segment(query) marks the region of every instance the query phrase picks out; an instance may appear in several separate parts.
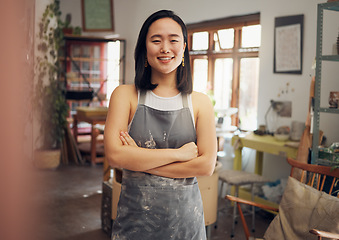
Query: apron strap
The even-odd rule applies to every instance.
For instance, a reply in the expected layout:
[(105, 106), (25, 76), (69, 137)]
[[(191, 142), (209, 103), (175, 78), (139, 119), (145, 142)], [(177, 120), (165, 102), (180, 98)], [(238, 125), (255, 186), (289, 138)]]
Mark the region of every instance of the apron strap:
[(146, 91), (144, 90), (140, 90), (139, 103), (140, 104), (145, 104), (146, 95)]
[(186, 93), (182, 93), (182, 99), (183, 107), (185, 108), (189, 108), (188, 103), (188, 95)]

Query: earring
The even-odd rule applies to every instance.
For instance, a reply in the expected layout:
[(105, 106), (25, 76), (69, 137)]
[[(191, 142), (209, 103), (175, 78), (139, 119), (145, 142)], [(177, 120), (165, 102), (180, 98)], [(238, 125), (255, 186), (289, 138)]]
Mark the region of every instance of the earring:
[(147, 56), (146, 58), (145, 56), (145, 62), (144, 67), (147, 68), (148, 66)]
[(184, 61), (184, 55), (182, 58), (182, 67), (184, 67), (185, 66)]

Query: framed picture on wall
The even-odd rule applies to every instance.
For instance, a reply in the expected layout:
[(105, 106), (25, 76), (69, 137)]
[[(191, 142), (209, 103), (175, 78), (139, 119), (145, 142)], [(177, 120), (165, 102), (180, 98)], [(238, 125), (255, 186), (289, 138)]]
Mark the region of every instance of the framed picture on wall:
[(114, 31), (114, 27), (113, 4), (113, 0), (81, 0), (82, 14), (82, 23), (83, 31), (87, 32), (106, 31)]
[(292, 16), (280, 17), (275, 18), (274, 41), (274, 73), (302, 74), (302, 66), (303, 44), (303, 29), (304, 15), (296, 15)]

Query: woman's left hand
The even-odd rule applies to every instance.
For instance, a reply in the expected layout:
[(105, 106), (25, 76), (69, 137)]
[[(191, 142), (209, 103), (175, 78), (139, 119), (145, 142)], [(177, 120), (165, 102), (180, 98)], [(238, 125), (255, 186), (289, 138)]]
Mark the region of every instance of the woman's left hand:
[(130, 135), (126, 132), (121, 131), (120, 134), (120, 140), (122, 141), (123, 145), (138, 147), (137, 145)]

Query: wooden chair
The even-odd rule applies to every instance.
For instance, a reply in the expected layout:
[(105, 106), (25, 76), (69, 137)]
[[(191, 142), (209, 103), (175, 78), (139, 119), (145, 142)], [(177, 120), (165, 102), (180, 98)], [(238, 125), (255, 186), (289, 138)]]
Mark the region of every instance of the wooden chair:
[[(328, 166), (322, 166), (302, 163), (292, 159), (288, 158), (287, 160), (291, 167), (290, 177), (296, 179), (295, 175), (299, 177), (299, 174), (293, 174), (296, 170), (301, 171), (300, 177), (296, 180), (300, 181), (299, 185), (305, 186), (305, 189), (313, 189), (311, 191), (315, 192), (319, 194), (324, 191), (329, 194), (323, 194), (325, 197), (329, 198), (334, 201), (335, 207), (335, 212), (339, 211), (339, 201), (336, 202), (336, 198), (339, 200), (339, 194), (337, 190), (334, 190), (336, 184), (338, 184), (339, 178), (339, 169), (332, 169)], [(225, 198), (236, 203), (241, 219), (246, 237), (246, 239), (252, 239), (249, 232), (240, 204), (246, 204), (251, 206), (255, 206), (263, 209), (278, 212), (282, 212), (282, 203), (280, 204), (279, 209), (270, 207), (265, 205), (242, 199), (233, 196), (227, 195)], [(333, 233), (322, 231), (324, 229), (309, 229), (309, 232), (315, 235), (320, 239), (324, 238), (339, 239), (339, 232)], [(277, 219), (274, 219), (269, 227), (266, 231), (265, 236), (272, 223)], [(298, 208), (297, 211), (304, 211), (303, 208)], [(327, 195), (333, 195), (337, 197), (331, 197)], [(286, 190), (285, 190), (283, 198), (286, 194)], [(338, 230), (338, 224), (336, 224), (337, 228)], [(300, 204), (306, 204), (298, 202)], [(279, 213), (276, 217), (279, 217)], [(319, 191), (314, 191), (315, 189)], [(275, 229), (274, 227), (270, 229)], [(312, 188), (308, 187), (311, 186)]]

